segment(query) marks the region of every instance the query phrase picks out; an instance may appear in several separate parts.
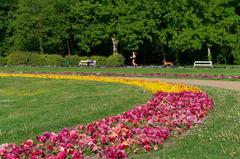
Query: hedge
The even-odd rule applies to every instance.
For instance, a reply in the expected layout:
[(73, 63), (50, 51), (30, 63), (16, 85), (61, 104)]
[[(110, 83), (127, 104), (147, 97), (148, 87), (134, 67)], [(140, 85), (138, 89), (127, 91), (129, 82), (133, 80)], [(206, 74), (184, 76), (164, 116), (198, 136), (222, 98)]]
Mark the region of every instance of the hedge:
[(82, 60), (88, 60), (86, 59), (96, 60), (97, 67), (98, 66), (112, 66), (110, 67), (117, 66), (123, 66), (125, 61), (125, 58), (120, 54), (115, 54), (108, 56), (110, 57), (100, 56), (90, 56), (92, 57), (84, 56), (73, 55), (62, 57), (61, 55), (55, 54), (42, 54), (34, 52), (15, 51), (15, 52), (10, 53), (6, 58), (2, 57), (0, 57), (0, 65), (20, 65), (41, 66), (78, 66), (79, 61)]

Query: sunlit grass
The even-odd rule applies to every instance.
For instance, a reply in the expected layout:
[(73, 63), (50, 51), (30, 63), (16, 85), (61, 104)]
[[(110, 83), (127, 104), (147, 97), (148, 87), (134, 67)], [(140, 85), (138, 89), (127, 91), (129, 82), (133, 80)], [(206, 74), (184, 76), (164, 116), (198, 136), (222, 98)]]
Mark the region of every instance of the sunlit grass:
[[(18, 143), (24, 139), (31, 138), (45, 131), (57, 131), (64, 127), (72, 127), (79, 123), (84, 124), (109, 115), (120, 113), (129, 109), (136, 104), (143, 103), (149, 99), (151, 95), (147, 92), (139, 88), (131, 87), (127, 85), (97, 82), (62, 80), (21, 78), (0, 78), (0, 143), (7, 142), (13, 142)], [(239, 128), (240, 118), (240, 92), (219, 89), (207, 88), (203, 88), (214, 100), (215, 104), (214, 108), (209, 114), (202, 124), (182, 135), (176, 138), (171, 138), (161, 147), (156, 151), (144, 152), (135, 155), (131, 154), (128, 158), (151, 158), (149, 159), (162, 158), (170, 159), (180, 158), (188, 159), (197, 158), (221, 159), (230, 158), (240, 158), (240, 150), (239, 146), (240, 140)]]
[(78, 124), (85, 124), (104, 117), (120, 113), (129, 109), (137, 104), (144, 103), (151, 97), (150, 93), (140, 88), (127, 85), (99, 82), (64, 80), (43, 79), (21, 78), (15, 78), (0, 78), (0, 143), (11, 142), (17, 143), (25, 139), (33, 138), (45, 131), (58, 131), (65, 127), (72, 127)]

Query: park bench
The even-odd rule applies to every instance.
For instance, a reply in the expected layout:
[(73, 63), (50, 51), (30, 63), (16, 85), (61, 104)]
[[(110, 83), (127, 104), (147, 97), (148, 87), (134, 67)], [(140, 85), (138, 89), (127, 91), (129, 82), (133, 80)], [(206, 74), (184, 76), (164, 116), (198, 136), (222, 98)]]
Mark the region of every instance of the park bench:
[(194, 68), (197, 67), (212, 67), (212, 61), (195, 61), (194, 64)]
[(80, 66), (96, 66), (96, 60), (80, 60), (79, 65)]

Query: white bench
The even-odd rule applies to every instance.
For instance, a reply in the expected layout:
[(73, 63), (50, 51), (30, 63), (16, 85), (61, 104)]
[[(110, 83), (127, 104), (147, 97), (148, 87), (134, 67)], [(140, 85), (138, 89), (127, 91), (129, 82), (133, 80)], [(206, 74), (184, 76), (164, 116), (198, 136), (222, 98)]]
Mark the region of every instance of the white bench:
[(96, 66), (96, 60), (82, 60), (79, 62), (79, 66)]
[(212, 65), (212, 61), (195, 61), (194, 64), (194, 68), (197, 67), (214, 67)]

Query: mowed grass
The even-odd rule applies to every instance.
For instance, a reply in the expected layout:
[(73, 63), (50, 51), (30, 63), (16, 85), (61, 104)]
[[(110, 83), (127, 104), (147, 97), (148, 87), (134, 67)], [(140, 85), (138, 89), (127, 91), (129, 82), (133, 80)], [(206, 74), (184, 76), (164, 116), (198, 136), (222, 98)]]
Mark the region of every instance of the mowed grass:
[(233, 158), (240, 159), (240, 92), (220, 89), (207, 88), (203, 88), (214, 100), (215, 105), (214, 109), (210, 111), (208, 116), (202, 124), (182, 135), (176, 138), (170, 138), (164, 145), (160, 147), (158, 151), (152, 151), (148, 153), (142, 153), (137, 155), (133, 155), (129, 158), (134, 158), (141, 159), (139, 158), (158, 159), (229, 159)]
[[(45, 131), (57, 131), (64, 127), (71, 127), (79, 123), (87, 123), (106, 116), (119, 113), (129, 109), (136, 104), (144, 103), (152, 96), (147, 92), (139, 88), (118, 84), (93, 82), (83, 81), (58, 80), (44, 79), (18, 78), (0, 78), (0, 127), (1, 131), (0, 136), (1, 143), (6, 142), (13, 142), (18, 143), (24, 139), (31, 138)], [(215, 159), (240, 158), (240, 92), (220, 89), (206, 88), (201, 88), (210, 95), (214, 100), (215, 105), (214, 109), (210, 111), (204, 122), (186, 133), (178, 137), (172, 137), (156, 151), (144, 152), (137, 154), (131, 154), (129, 158), (143, 159), (141, 158), (158, 159)]]
[(122, 67), (108, 68), (88, 67), (40, 67), (20, 66), (8, 66), (6, 67), (0, 67), (0, 71), (3, 72), (96, 72), (103, 73), (101, 72), (120, 73), (126, 73), (145, 74), (149, 73), (176, 74), (198, 74), (219, 75), (226, 75), (224, 76), (240, 75), (240, 73), (239, 68), (188, 68), (144, 68), (138, 67), (140, 68), (135, 68), (129, 67), (131, 68)]
[(86, 124), (98, 119), (100, 119), (110, 115), (114, 115), (120, 113), (129, 109), (136, 105), (144, 103), (151, 98), (151, 94), (143, 89), (136, 87), (121, 84), (100, 82), (69, 80), (40, 79), (28, 78), (16, 78), (12, 77), (10, 78), (0, 78), (0, 144), (8, 142), (18, 143), (29, 138), (35, 139), (35, 136), (47, 131), (53, 131), (57, 132), (65, 127), (73, 127), (79, 124)]

